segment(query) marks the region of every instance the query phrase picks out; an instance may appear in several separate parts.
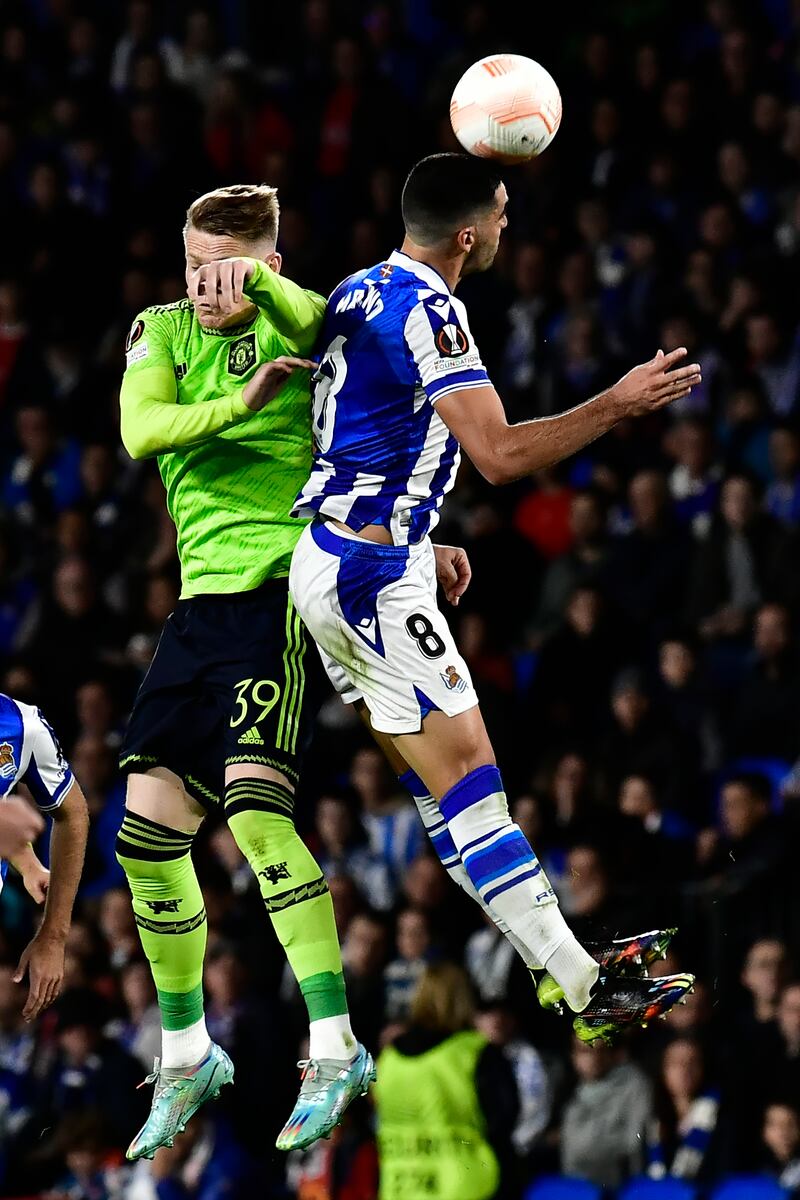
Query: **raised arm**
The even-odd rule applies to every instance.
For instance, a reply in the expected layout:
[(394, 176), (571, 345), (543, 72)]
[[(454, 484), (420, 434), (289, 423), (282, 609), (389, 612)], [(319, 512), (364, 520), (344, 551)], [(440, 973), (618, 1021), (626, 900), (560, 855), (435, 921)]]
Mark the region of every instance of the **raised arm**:
[(190, 299), (204, 298), (214, 312), (225, 315), (239, 305), (244, 294), (267, 316), (278, 333), (289, 342), (292, 349), (299, 355), (306, 355), (313, 346), (323, 319), (326, 303), (322, 296), (304, 289), (261, 260), (249, 258), (232, 258), (211, 262), (199, 268), (191, 278), (188, 290)]
[(312, 349), (325, 312), (326, 300), (320, 295), (302, 288), (291, 280), (283, 276), (260, 260), (249, 260), (254, 268), (244, 284), (244, 292), (260, 309), (264, 310), (278, 333), (293, 343), (298, 354), (305, 355)]
[(465, 388), (442, 396), (436, 403), (436, 410), (480, 472), (492, 484), (504, 484), (522, 478), (566, 459), (607, 432), (622, 419), (653, 412), (686, 395), (701, 381), (699, 364), (675, 367), (686, 354), (684, 347), (665, 355), (660, 351), (648, 362), (635, 367), (613, 386), (583, 404), (556, 416), (509, 425), (499, 396), (490, 383)]

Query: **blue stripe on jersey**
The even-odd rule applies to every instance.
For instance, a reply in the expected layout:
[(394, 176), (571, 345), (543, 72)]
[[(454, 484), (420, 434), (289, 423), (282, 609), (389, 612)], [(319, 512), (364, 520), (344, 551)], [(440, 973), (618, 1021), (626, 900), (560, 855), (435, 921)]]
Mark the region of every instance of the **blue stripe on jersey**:
[(464, 308), (435, 270), (396, 251), (387, 262), (349, 277), (331, 294), (320, 338), (320, 363), (313, 379), (315, 457), (310, 478), (295, 502), (293, 516), (310, 516), (321, 513), (344, 522), (356, 532), (368, 524), (382, 524), (391, 530), (395, 545), (419, 542), (435, 527), (444, 495), (452, 488), (460, 457), (459, 446), (434, 408), (434, 399), (489, 382), (470, 334)]

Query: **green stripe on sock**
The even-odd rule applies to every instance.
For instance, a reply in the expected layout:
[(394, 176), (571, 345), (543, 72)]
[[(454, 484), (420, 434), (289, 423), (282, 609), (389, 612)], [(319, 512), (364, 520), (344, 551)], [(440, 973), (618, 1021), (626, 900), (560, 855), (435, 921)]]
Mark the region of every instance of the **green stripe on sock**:
[(203, 995), (202, 984), (199, 984), (190, 991), (185, 993), (168, 992), (157, 989), (157, 994), (162, 1026), (165, 1030), (174, 1031), (187, 1028), (202, 1018), (203, 1014)]
[(313, 1021), (329, 1017), (343, 1015), (348, 1011), (343, 973), (323, 972), (302, 979), (299, 985), (306, 1004), (310, 1020)]

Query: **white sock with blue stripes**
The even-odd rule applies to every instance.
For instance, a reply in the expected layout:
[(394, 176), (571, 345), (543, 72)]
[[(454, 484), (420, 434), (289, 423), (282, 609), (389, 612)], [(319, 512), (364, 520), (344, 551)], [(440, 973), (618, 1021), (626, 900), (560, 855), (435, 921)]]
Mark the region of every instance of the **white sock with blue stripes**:
[(442, 797), (439, 807), (462, 863), (482, 901), (502, 919), (531, 955), (548, 969), (563, 990), (567, 1003), (575, 1012), (586, 1008), (599, 973), (598, 965), (576, 940), (561, 914), (553, 889), (522, 831), (511, 820), (500, 774), (494, 765), (486, 765), (472, 771)]
[(398, 777), (399, 781), (411, 794), (435, 851), (451, 879), (484, 910), (521, 958), (529, 970), (542, 970), (542, 965), (529, 949), (511, 930), (503, 918), (485, 902), (474, 886), (461, 860), (438, 804), (431, 795), (423, 782), (411, 769)]

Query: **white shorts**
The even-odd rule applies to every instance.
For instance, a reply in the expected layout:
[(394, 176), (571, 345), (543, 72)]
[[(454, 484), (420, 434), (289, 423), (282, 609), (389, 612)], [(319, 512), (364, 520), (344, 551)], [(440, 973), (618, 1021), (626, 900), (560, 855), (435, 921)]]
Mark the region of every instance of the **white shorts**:
[(417, 733), (426, 714), (439, 710), (452, 717), (479, 703), (465, 662), (457, 649), (445, 618), (437, 608), (435, 555), (429, 538), (413, 546), (381, 545), (343, 534), (330, 523), (316, 521), (302, 533), (292, 558), (289, 585), (294, 605), (315, 640), (331, 682), (347, 704), (363, 698), (375, 729), (388, 734)]

